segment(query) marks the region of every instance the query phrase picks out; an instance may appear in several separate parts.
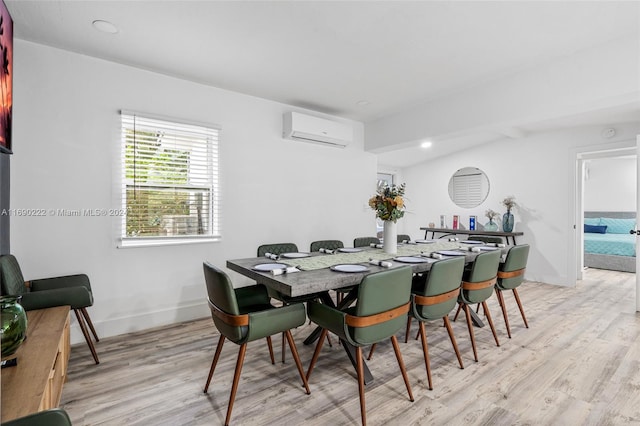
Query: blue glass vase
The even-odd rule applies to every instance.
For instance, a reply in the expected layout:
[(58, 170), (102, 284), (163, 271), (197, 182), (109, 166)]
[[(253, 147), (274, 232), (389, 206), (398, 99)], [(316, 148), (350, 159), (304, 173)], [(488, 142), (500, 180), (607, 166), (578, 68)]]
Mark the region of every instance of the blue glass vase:
[(510, 210), (506, 210), (508, 211), (503, 215), (502, 222), (503, 233), (504, 232), (512, 232), (514, 227), (514, 217)]

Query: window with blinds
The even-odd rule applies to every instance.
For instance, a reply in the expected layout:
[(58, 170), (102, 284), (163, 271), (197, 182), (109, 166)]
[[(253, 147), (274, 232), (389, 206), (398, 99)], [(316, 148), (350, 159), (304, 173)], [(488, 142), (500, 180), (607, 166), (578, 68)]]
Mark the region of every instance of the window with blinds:
[(121, 115), (122, 123), (122, 205), (127, 214), (123, 219), (121, 236), (123, 243), (130, 241), (219, 237), (218, 156), (219, 128), (183, 123), (123, 111)]

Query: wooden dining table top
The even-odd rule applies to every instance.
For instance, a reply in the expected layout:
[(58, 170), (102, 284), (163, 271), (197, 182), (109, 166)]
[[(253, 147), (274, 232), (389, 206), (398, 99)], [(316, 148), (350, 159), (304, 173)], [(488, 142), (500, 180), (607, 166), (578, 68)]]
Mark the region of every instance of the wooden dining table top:
[[(324, 292), (359, 284), (367, 274), (388, 270), (389, 268), (368, 263), (369, 258), (380, 261), (391, 262), (390, 269), (410, 265), (414, 273), (426, 272), (437, 259), (424, 257), (430, 253), (445, 250), (459, 251), (464, 254), (467, 262), (472, 262), (479, 253), (468, 251), (468, 247), (474, 247), (457, 241), (440, 241), (429, 244), (400, 244), (396, 255), (386, 254), (381, 248), (366, 248), (356, 256), (356, 253), (348, 253), (326, 254), (317, 252), (311, 253), (309, 257), (323, 256), (326, 264), (356, 264), (366, 266), (367, 270), (362, 272), (338, 272), (326, 267), (305, 269), (304, 259), (280, 257), (276, 260), (265, 257), (257, 257), (227, 260), (227, 268), (269, 287), (287, 296), (294, 297)], [(270, 272), (263, 272), (253, 269), (258, 265), (267, 263), (283, 263), (290, 266), (299, 266), (300, 272), (275, 275)], [(409, 263), (398, 261), (393, 259), (404, 256), (422, 256), (426, 261), (419, 263)]]

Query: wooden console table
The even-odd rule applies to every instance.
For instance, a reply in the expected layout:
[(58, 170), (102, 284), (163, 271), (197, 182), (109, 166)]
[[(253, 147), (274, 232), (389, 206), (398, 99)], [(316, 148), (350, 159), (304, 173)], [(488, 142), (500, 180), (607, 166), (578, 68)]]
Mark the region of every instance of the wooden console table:
[(64, 381), (65, 383), (70, 349), (69, 318), (70, 306), (65, 306), (27, 311), (27, 337), (16, 353), (18, 362), (17, 366), (2, 368), (1, 373), (1, 404), (2, 408), (1, 417), (2, 422), (7, 421), (40, 411), (59, 406)]
[(435, 233), (441, 233), (443, 234), (440, 238), (450, 235), (460, 234), (465, 235), (493, 236), (505, 237), (507, 244), (509, 244), (509, 237), (511, 237), (513, 241), (513, 245), (516, 245), (516, 241), (515, 237), (524, 235), (523, 232), (510, 232), (488, 231), (471, 230), (461, 229), (439, 228), (421, 227), (420, 230), (425, 230), (425, 239), (429, 238), (427, 233), (432, 232), (432, 237), (435, 238)]

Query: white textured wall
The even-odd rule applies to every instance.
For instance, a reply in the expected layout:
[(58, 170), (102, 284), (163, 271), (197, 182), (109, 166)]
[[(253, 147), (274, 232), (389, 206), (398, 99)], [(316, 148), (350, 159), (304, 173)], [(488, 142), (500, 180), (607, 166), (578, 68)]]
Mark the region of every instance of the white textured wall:
[[(521, 139), (507, 139), (404, 169), (403, 176), (407, 184), (407, 195), (410, 201), (411, 213), (406, 215), (405, 229), (416, 229), (430, 222), (439, 223), (439, 214), (446, 214), (450, 223), (453, 214), (460, 214), (463, 225), (468, 226), (468, 216), (475, 213), (481, 223), (488, 222), (483, 213), (489, 208), (503, 213), (507, 210), (500, 203), (507, 195), (514, 195), (520, 207), (515, 212), (515, 230), (526, 234), (517, 241), (532, 244), (527, 271), (527, 278), (557, 285), (572, 286), (576, 283), (569, 282), (570, 270), (576, 266), (570, 264), (569, 241), (573, 234), (572, 206), (575, 194), (572, 193), (572, 181), (575, 177), (571, 159), (578, 147), (597, 146), (599, 150), (606, 143), (616, 144), (622, 141), (635, 141), (636, 134), (640, 134), (640, 123), (614, 126), (618, 132), (614, 140), (603, 140), (600, 135), (601, 126), (569, 129), (531, 135)], [(467, 166), (479, 167), (487, 173), (490, 183), (490, 192), (487, 200), (477, 208), (471, 209), (457, 208), (448, 197), (447, 186), (449, 178), (458, 169)]]
[[(375, 228), (374, 214), (363, 207), (375, 189), (376, 159), (363, 151), (363, 125), (353, 121), (356, 141), (345, 150), (281, 139), (282, 115), (290, 106), (229, 92), (16, 39), (15, 60), (14, 153), (11, 166), (11, 207), (16, 208), (71, 209), (115, 207), (119, 136), (119, 109), (127, 109), (221, 125), (222, 242), (164, 247), (117, 249), (112, 219), (91, 217), (14, 217), (11, 223), (11, 250), (19, 259), (26, 279), (81, 272), (90, 275), (96, 302), (90, 313), (102, 337), (208, 315), (201, 263), (206, 260), (223, 267), (227, 259), (254, 256), (259, 243), (294, 241), (304, 251), (314, 239), (342, 239), (348, 245), (355, 236), (370, 235)], [(237, 285), (249, 282), (232, 273)], [(81, 338), (78, 328), (73, 331), (74, 342)]]
[(636, 211), (636, 203), (637, 193), (636, 189), (637, 161), (635, 157), (618, 157), (587, 160), (588, 177), (585, 181), (584, 192), (584, 211), (618, 211), (631, 212)]

